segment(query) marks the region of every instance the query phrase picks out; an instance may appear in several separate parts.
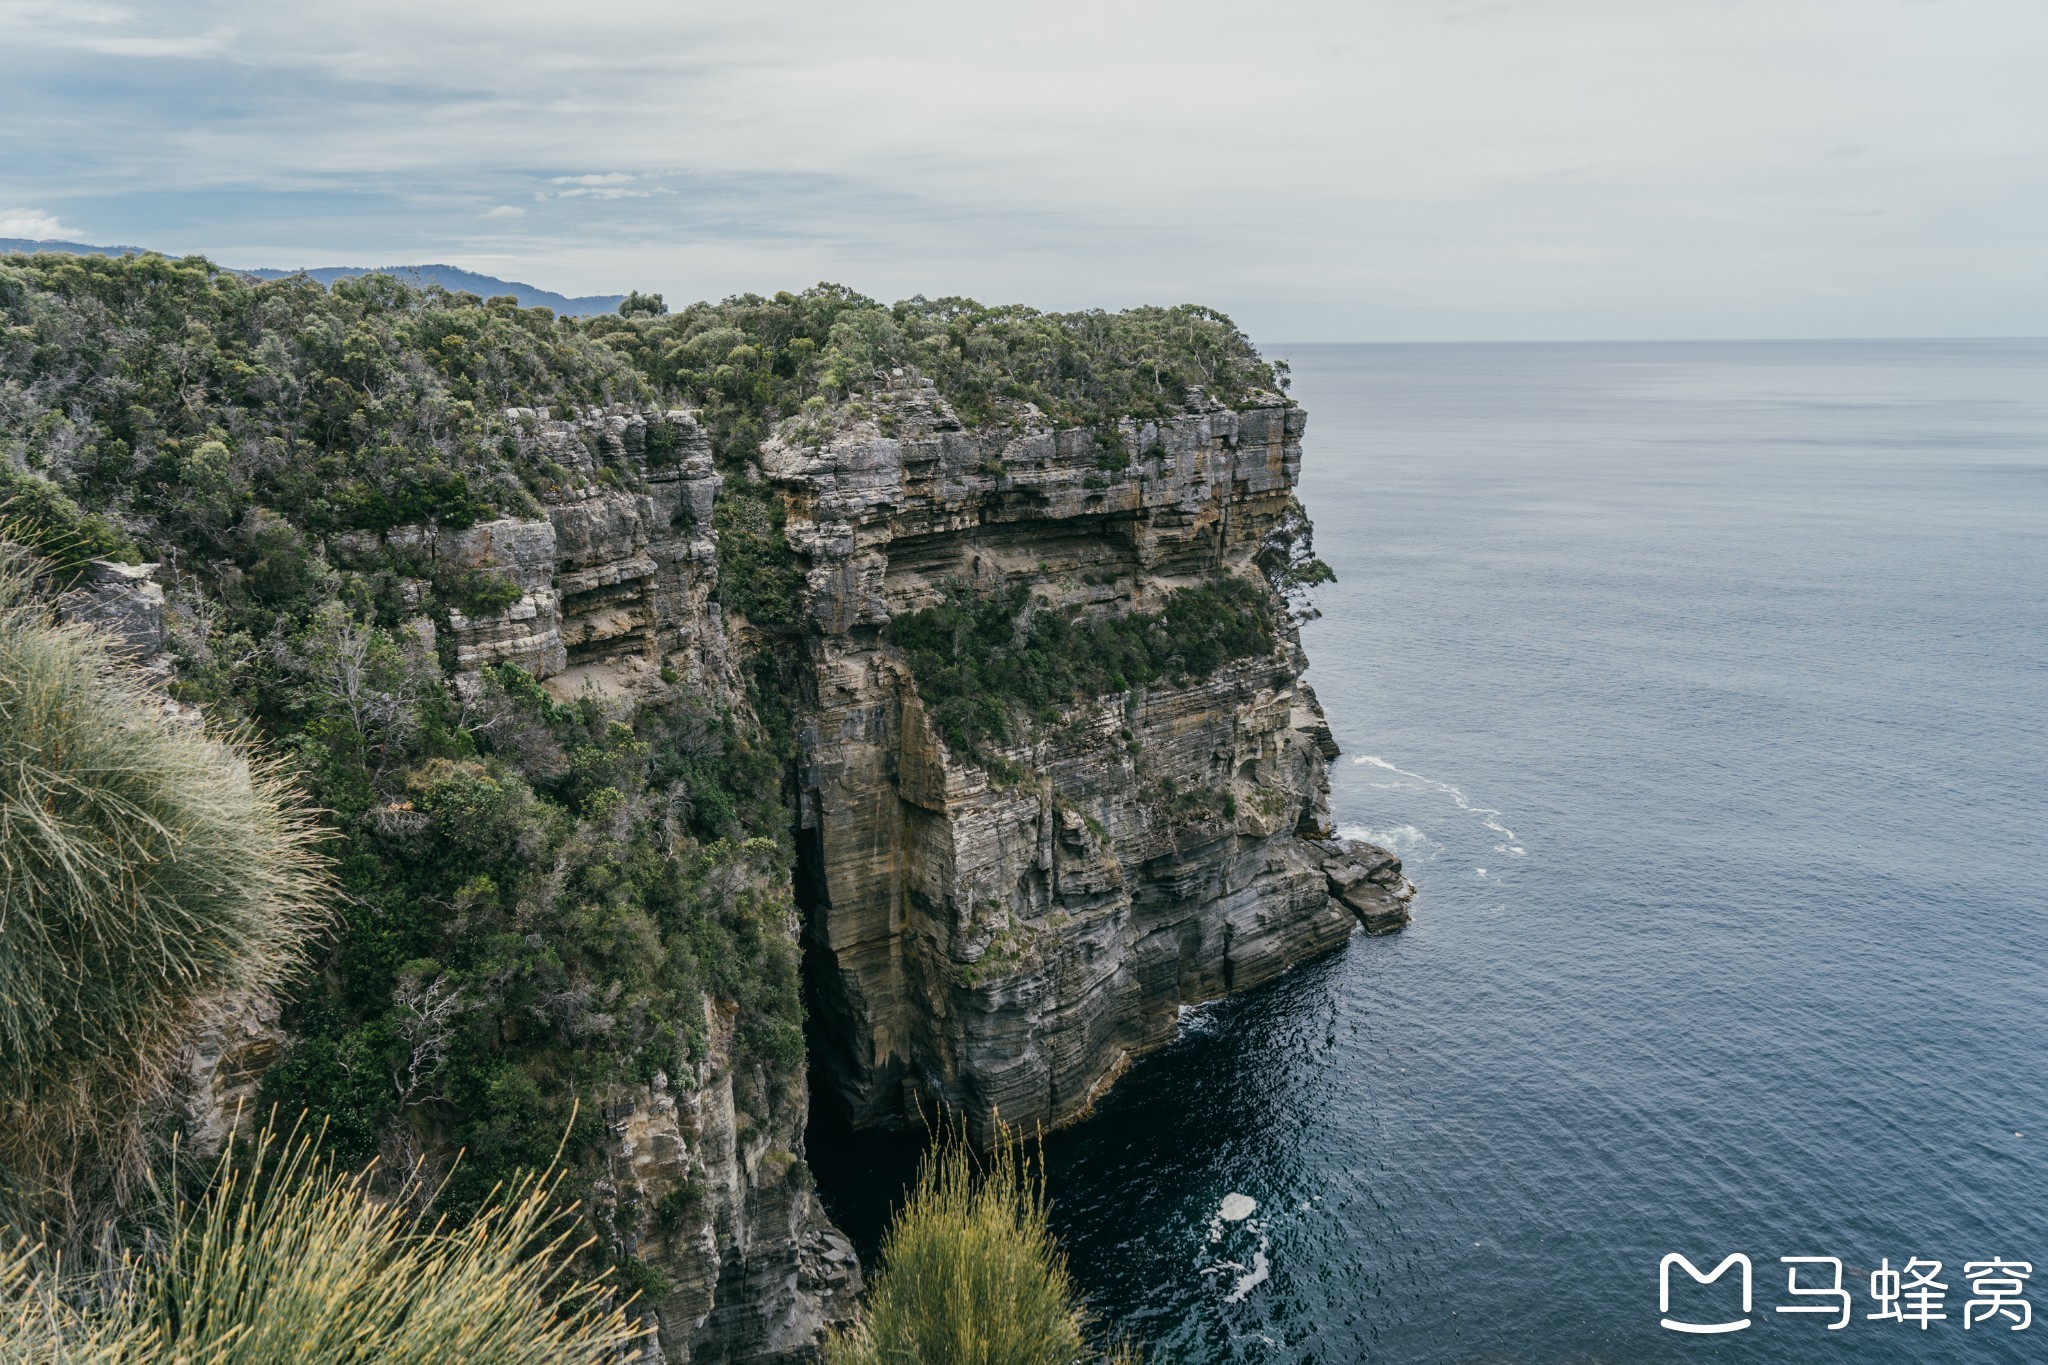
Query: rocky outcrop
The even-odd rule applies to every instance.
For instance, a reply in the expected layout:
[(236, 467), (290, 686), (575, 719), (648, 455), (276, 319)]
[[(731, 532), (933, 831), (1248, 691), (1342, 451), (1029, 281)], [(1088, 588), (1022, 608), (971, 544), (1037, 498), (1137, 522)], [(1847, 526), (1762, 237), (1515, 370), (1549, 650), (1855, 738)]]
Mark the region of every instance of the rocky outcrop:
[(664, 669), (717, 696), (732, 693), (736, 674), (716, 597), (717, 559), (711, 516), (722, 478), (714, 471), (708, 437), (689, 412), (591, 411), (570, 421), (515, 407), (505, 415), (530, 459), (559, 468), (563, 481), (551, 488), (544, 517), (498, 519), (456, 530), (420, 525), (332, 537), (329, 556), (351, 567), (394, 561), (504, 577), (521, 593), (511, 606), (489, 613), (451, 612), (446, 625), (459, 684), (489, 665), (515, 663), (560, 692), (645, 690)]
[(1000, 775), (947, 749), (930, 720), (903, 657), (882, 639), (891, 616), (932, 604), (954, 583), (986, 595), (1025, 584), (1047, 604), (1106, 614), (1159, 610), (1172, 590), (1225, 573), (1258, 582), (1261, 548), (1292, 514), (1304, 413), (1279, 397), (1238, 412), (1191, 395), (1185, 413), (1166, 422), (1124, 423), (1114, 435), (1051, 429), (1028, 411), (1003, 428), (966, 430), (928, 382), (899, 374), (862, 418), (821, 437), (796, 433), (765, 444), (761, 468), (787, 498), (789, 542), (806, 565), (810, 695), (804, 717), (799, 878), (820, 1078), (859, 1125), (889, 1124), (941, 1106), (984, 1130), (989, 1120), (1059, 1123), (1084, 1113), (1135, 1056), (1172, 1038), (1180, 1005), (1253, 986), (1347, 939), (1357, 914), (1326, 874), (1328, 724), (1299, 675), (1304, 661), (1291, 631), (1267, 656), (1236, 661), (1205, 677), (1078, 703), (1004, 754)]
[(1411, 919), (1410, 908), (1416, 889), (1404, 875), (1400, 858), (1389, 850), (1356, 839), (1320, 843), (1329, 894), (1350, 908), (1368, 934), (1381, 935), (1403, 928)]
[(737, 1076), (732, 1062), (732, 1016), (706, 1000), (712, 1056), (689, 1086), (674, 1087), (665, 1075), (607, 1113), (614, 1141), (610, 1175), (593, 1190), (593, 1207), (620, 1252), (640, 1258), (660, 1275), (666, 1287), (646, 1304), (657, 1330), (645, 1359), (673, 1362), (766, 1362), (793, 1359), (808, 1353), (828, 1327), (848, 1320), (862, 1283), (854, 1248), (821, 1212), (801, 1153), (807, 1105), (802, 1077)]
[(196, 1022), (182, 1044), (170, 1077), (180, 1110), (188, 1153), (202, 1161), (216, 1157), (233, 1134), (246, 1134), (264, 1118), (258, 1092), (263, 1073), (283, 1055), (288, 1040), (280, 1022), (280, 1005), (267, 992), (215, 1001)]

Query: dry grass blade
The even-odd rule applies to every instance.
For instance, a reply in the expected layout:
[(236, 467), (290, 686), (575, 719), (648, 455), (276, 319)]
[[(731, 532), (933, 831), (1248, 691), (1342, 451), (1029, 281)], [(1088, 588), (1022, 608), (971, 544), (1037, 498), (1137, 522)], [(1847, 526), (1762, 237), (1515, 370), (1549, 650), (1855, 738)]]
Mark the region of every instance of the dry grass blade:
[(56, 1272), (40, 1273), (31, 1247), (0, 1253), (0, 1365), (71, 1361), (83, 1365), (275, 1365), (444, 1365), (474, 1361), (524, 1365), (612, 1365), (639, 1339), (610, 1283), (573, 1277), (572, 1212), (556, 1204), (557, 1179), (532, 1173), (505, 1189), (480, 1217), (456, 1232), (422, 1226), (404, 1207), (370, 1197), (368, 1174), (337, 1171), (320, 1156), (313, 1138), (263, 1133), (239, 1166), (224, 1158), (209, 1194), (174, 1211), (163, 1238), (88, 1281), (67, 1282)]
[(366, 1173), (337, 1172), (320, 1157), (310, 1138), (277, 1139), (264, 1134), (246, 1170), (226, 1168), (213, 1194), (177, 1219), (164, 1252), (135, 1278), (138, 1321), (160, 1326), (178, 1358), (218, 1365), (254, 1365), (281, 1360), (425, 1365), (472, 1360), (517, 1364), (608, 1362), (636, 1335), (606, 1282), (570, 1279), (570, 1216), (555, 1203), (556, 1180), (539, 1175), (523, 1176), (473, 1222), (453, 1232), (421, 1227), (403, 1206), (370, 1198)]
[(161, 1334), (148, 1325), (96, 1316), (61, 1291), (61, 1268), (45, 1267), (40, 1248), (22, 1240), (9, 1245), (0, 1244), (0, 1365), (148, 1365), (161, 1359)]

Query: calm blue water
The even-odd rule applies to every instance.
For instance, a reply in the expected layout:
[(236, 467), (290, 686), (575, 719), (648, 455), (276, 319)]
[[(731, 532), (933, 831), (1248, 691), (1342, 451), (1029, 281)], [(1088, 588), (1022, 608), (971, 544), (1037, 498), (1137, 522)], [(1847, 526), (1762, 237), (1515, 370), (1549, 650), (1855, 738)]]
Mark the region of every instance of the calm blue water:
[[(2038, 1266), (2033, 1301), (2048, 1310), (2048, 411), (2048, 343), (1287, 347), (1310, 422), (1303, 492), (1339, 580), (1307, 634), (1314, 680), (1346, 752), (1334, 772), (1339, 824), (1400, 849), (1423, 889), (1412, 928), (1315, 964), (1275, 988), (1193, 1014), (1181, 1043), (1139, 1065), (1093, 1121), (1051, 1143), (1052, 1192), (1077, 1273), (1101, 1309), (1176, 1361), (2004, 1361), (2048, 1359), (2048, 1320), (2023, 1333), (1962, 1327), (1963, 1261), (2002, 1256)], [(1683, 1337), (1658, 1327), (1657, 1263), (1675, 1250), (1706, 1267), (1738, 1250), (1756, 1262), (1755, 1327), (1724, 1337)], [(1918, 1257), (1943, 1260), (1949, 1318), (1926, 1329), (1865, 1320), (1869, 1269)], [(1835, 1255), (1846, 1263), (1857, 1319), (1832, 1333), (1821, 1316), (1785, 1316), (1783, 1255)], [(1257, 1216), (1209, 1238), (1219, 1200), (1234, 1190), (1259, 1200)], [(1680, 1291), (1673, 1308), (1712, 1321), (1728, 1300)], [(1270, 1277), (1232, 1301), (1264, 1238)]]

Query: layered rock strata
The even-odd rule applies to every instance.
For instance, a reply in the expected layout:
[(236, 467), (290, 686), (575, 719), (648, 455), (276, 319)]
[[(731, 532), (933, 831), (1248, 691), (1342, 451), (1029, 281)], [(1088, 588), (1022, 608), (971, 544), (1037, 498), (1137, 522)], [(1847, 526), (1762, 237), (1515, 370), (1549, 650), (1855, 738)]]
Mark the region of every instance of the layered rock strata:
[(506, 578), (521, 591), (513, 606), (484, 616), (452, 612), (447, 623), (458, 683), (492, 664), (515, 663), (566, 696), (588, 687), (611, 693), (643, 687), (665, 667), (714, 695), (731, 694), (736, 674), (716, 594), (718, 561), (711, 516), (722, 478), (714, 471), (708, 436), (688, 412), (644, 413), (595, 410), (571, 421), (514, 408), (505, 417), (533, 456), (561, 466), (565, 482), (550, 491), (544, 518), (500, 518), (457, 530), (418, 525), (333, 537), (327, 551), (342, 564), (382, 562), (393, 557)]
[(884, 641), (886, 623), (965, 584), (984, 596), (1025, 584), (1042, 604), (1100, 614), (1159, 611), (1172, 591), (1225, 573), (1262, 584), (1260, 556), (1299, 511), (1293, 499), (1305, 414), (1279, 396), (1236, 412), (1191, 394), (1185, 412), (1166, 422), (1123, 423), (1114, 436), (1050, 428), (1029, 411), (1002, 428), (967, 430), (928, 382), (900, 375), (861, 417), (824, 436), (767, 442), (760, 465), (786, 497), (789, 541), (806, 567), (810, 696), (802, 724), (799, 901), (805, 910), (814, 1046), (829, 1091), (859, 1125), (891, 1124), (942, 1108), (986, 1131), (989, 1121), (1058, 1123), (1085, 1113), (1135, 1056), (1172, 1038), (1180, 1005), (1251, 987), (1347, 939), (1360, 912), (1334, 892), (1324, 865), (1352, 855), (1326, 842), (1328, 724), (1299, 675), (1305, 661), (1291, 629), (1268, 655), (1232, 662), (1208, 676), (1080, 702), (1003, 754), (1003, 779), (946, 746), (932, 723), (902, 654)]
[[(766, 442), (759, 468), (785, 499), (788, 541), (805, 567), (798, 892), (823, 1088), (861, 1124), (890, 1124), (949, 1108), (986, 1133), (989, 1119), (1057, 1123), (1083, 1114), (1137, 1055), (1172, 1038), (1180, 1005), (1251, 987), (1344, 940), (1358, 924), (1377, 934), (1405, 925), (1413, 890), (1390, 852), (1329, 837), (1326, 763), (1337, 751), (1291, 629), (1265, 655), (1235, 660), (1207, 675), (1077, 702), (1001, 754), (1000, 773), (948, 749), (884, 626), (964, 585), (985, 596), (1026, 584), (1041, 604), (1110, 615), (1160, 610), (1174, 590), (1230, 574), (1254, 583), (1301, 520), (1293, 498), (1305, 415), (1279, 397), (1237, 412), (1192, 396), (1181, 416), (1100, 433), (1054, 430), (1027, 410), (1001, 428), (967, 430), (927, 382), (898, 375), (861, 419)], [(507, 578), (519, 597), (503, 611), (414, 622), (468, 686), (488, 664), (517, 663), (562, 696), (595, 689), (623, 707), (681, 678), (729, 706), (743, 694), (720, 606), (713, 508), (720, 489), (706, 434), (689, 413), (591, 412), (567, 421), (513, 409), (506, 417), (529, 452), (571, 471), (538, 517), (331, 537), (324, 551), (342, 565), (410, 564)], [(802, 1157), (805, 1080), (737, 1067), (731, 1015), (706, 999), (707, 1058), (695, 1073), (606, 1098), (611, 1152), (589, 1204), (615, 1251), (657, 1272), (647, 1362), (762, 1362), (801, 1359), (850, 1311), (861, 1281), (853, 1250), (820, 1210)], [(224, 1012), (192, 1041), (183, 1091), (193, 1136), (211, 1150), (231, 1129), (280, 1043), (274, 1003)], [(138, 659), (163, 660), (164, 598), (148, 567), (95, 565), (63, 608), (115, 634)]]

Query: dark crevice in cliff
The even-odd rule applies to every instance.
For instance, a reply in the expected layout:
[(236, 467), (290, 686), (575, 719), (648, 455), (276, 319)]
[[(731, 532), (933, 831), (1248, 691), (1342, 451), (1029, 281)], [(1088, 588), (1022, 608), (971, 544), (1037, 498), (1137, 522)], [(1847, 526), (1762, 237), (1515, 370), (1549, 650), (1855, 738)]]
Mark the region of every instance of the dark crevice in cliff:
[(848, 1098), (840, 1086), (860, 1070), (854, 1043), (858, 1024), (834, 978), (836, 969), (826, 936), (823, 855), (817, 829), (798, 827), (795, 831), (796, 855), (792, 874), (795, 903), (800, 916), (802, 988), (805, 1015), (808, 1070), (814, 1123), (818, 1114), (830, 1111), (843, 1123), (850, 1122)]
[(918, 1162), (927, 1145), (927, 1133), (912, 1128), (854, 1129), (843, 1107), (828, 1095), (814, 1064), (809, 1125), (805, 1135), (806, 1153), (821, 1203), (832, 1220), (854, 1245), (866, 1267), (875, 1265), (888, 1221), (915, 1180)]

